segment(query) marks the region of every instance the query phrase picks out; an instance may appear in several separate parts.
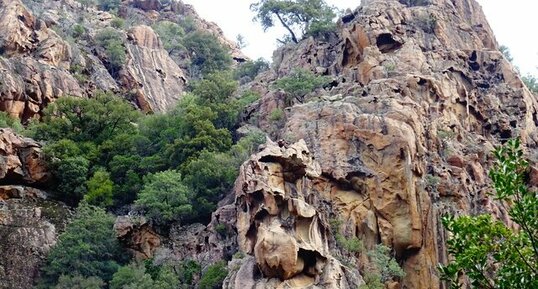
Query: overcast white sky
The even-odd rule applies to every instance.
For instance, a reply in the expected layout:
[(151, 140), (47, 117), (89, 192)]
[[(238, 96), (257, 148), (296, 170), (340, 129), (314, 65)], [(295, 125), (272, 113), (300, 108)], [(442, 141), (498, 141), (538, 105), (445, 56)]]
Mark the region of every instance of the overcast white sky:
[[(516, 65), (520, 67), (523, 74), (530, 73), (538, 76), (538, 34), (536, 30), (538, 26), (538, 1), (532, 0), (478, 0), (482, 7), (499, 43), (509, 47)], [(243, 35), (248, 45), (243, 51), (247, 56), (254, 58), (263, 57), (270, 60), (276, 45), (276, 39), (285, 33), (283, 29), (271, 28), (265, 34), (260, 25), (252, 22), (253, 14), (249, 9), (250, 3), (257, 2), (253, 0), (182, 0), (186, 3), (192, 4), (200, 15), (207, 20), (215, 22), (220, 26), (229, 39), (234, 40), (238, 34)], [(325, 0), (329, 3), (342, 9), (349, 8), (354, 9), (360, 4), (360, 0)]]

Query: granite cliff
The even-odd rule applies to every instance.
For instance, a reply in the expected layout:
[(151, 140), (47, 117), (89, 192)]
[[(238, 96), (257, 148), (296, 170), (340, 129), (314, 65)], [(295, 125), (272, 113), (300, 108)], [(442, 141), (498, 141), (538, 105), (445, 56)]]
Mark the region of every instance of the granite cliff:
[[(440, 223), (441, 215), (489, 213), (506, 222), (510, 222), (504, 209), (488, 193), (492, 189), (487, 174), (492, 162), (491, 149), (512, 137), (519, 136), (532, 162), (536, 162), (532, 153), (538, 145), (538, 99), (525, 87), (513, 66), (503, 56), (481, 9), (476, 0), (435, 0), (425, 1), (363, 0), (361, 6), (346, 12), (338, 22), (336, 30), (318, 38), (308, 37), (296, 44), (283, 46), (274, 52), (272, 68), (244, 86), (260, 93), (261, 98), (245, 110), (238, 134), (256, 126), (268, 135), (268, 140), (241, 168), (233, 189), (220, 203), (209, 224), (174, 225), (166, 232), (157, 232), (144, 220), (120, 216), (114, 225), (119, 238), (139, 259), (180, 260), (193, 259), (205, 267), (219, 260), (228, 261), (228, 274), (222, 288), (356, 288), (363, 284), (372, 262), (367, 254), (379, 244), (386, 245), (405, 272), (405, 277), (389, 279), (384, 288), (444, 288), (436, 266), (447, 261), (446, 232)], [(86, 97), (94, 89), (130, 91), (131, 101), (144, 111), (165, 111), (180, 97), (189, 78), (187, 68), (163, 48), (163, 43), (148, 24), (154, 19), (174, 20), (173, 15), (192, 15), (199, 28), (211, 31), (229, 46), (235, 61), (244, 61), (244, 56), (223, 38), (218, 27), (199, 18), (191, 7), (178, 2), (164, 5), (159, 1), (124, 1), (119, 13), (138, 22), (125, 32), (128, 60), (116, 76), (107, 69), (106, 57), (80, 43), (72, 46), (51, 29), (51, 23), (63, 23), (58, 11), (92, 13), (95, 27), (105, 26), (113, 19), (109, 13), (85, 8), (74, 1), (47, 1), (45, 11), (38, 18), (20, 1), (0, 0), (0, 26), (10, 33), (0, 33), (1, 65), (0, 109), (24, 120), (37, 114), (49, 103), (66, 94)], [(10, 129), (0, 132), (4, 162), (0, 163), (0, 237), (9, 241), (0, 243), (0, 253), (12, 249), (16, 253), (0, 257), (0, 288), (27, 288), (48, 248), (53, 245), (69, 213), (64, 206), (46, 198), (47, 171), (40, 159), (40, 144), (15, 135)], [(331, 78), (328, 84), (299, 98), (292, 99), (273, 85), (276, 80), (290, 74), (298, 67)], [(342, 240), (362, 240), (362, 250), (346, 250)], [(70, 69), (74, 62), (90, 76), (81, 82)], [(277, 121), (270, 115), (276, 110), (284, 111), (283, 117)], [(24, 256), (32, 256), (29, 263), (20, 262)], [(47, 214), (49, 206), (53, 206), (55, 214)], [(21, 245), (9, 240), (25, 240)]]
[[(293, 46), (285, 46), (274, 53), (273, 70), (258, 78), (251, 86), (262, 94), (261, 100), (248, 110), (247, 118), (252, 117), (257, 125), (281, 142), (269, 144), (242, 167), (234, 192), (235, 200), (225, 208), (236, 207), (232, 224), (237, 235), (237, 246), (247, 257), (229, 263), (230, 274), (225, 282), (224, 288), (357, 288), (368, 268), (366, 253), (349, 254), (339, 246), (331, 220), (340, 219), (339, 229), (348, 237), (361, 239), (368, 251), (379, 243), (389, 246), (406, 273), (405, 277), (386, 284), (387, 288), (444, 288), (436, 267), (448, 259), (445, 243), (447, 236), (440, 222), (441, 215), (490, 213), (507, 222), (506, 211), (488, 194), (492, 187), (486, 174), (492, 161), (490, 151), (510, 137), (520, 136), (530, 156), (537, 145), (537, 100), (524, 85), (512, 66), (499, 51), (498, 45), (479, 5), (475, 1), (432, 0), (409, 6), (407, 1), (366, 1), (358, 8), (342, 17), (338, 31), (323, 40), (308, 38)], [(327, 87), (310, 93), (288, 105), (283, 92), (273, 89), (270, 83), (299, 67), (333, 78)], [(269, 120), (274, 109), (284, 109), (285, 119), (279, 123)]]

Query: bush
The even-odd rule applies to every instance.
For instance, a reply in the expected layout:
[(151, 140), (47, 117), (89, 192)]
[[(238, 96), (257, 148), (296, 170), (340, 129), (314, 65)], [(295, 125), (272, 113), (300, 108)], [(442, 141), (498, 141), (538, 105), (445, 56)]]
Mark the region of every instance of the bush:
[(195, 78), (198, 70), (201, 74), (206, 74), (220, 70), (226, 70), (230, 68), (232, 63), (232, 59), (227, 48), (223, 47), (215, 37), (210, 34), (196, 31), (188, 34), (184, 39), (184, 45), (189, 53), (191, 54), (191, 63), (193, 75)]
[(89, 169), (89, 161), (83, 157), (77, 156), (79, 157), (70, 157), (59, 161), (57, 168), (53, 172), (54, 177), (58, 181), (57, 190), (60, 195), (59, 197), (63, 200), (72, 205), (77, 204), (84, 196), (87, 191), (86, 186), (85, 186)]
[(145, 211), (145, 215), (157, 224), (164, 224), (173, 221), (180, 221), (191, 215), (193, 211), (191, 203), (193, 194), (189, 188), (182, 183), (181, 174), (175, 171), (169, 170), (149, 175), (144, 178), (144, 186), (140, 193), (138, 198), (135, 203), (137, 207)]
[(279, 122), (283, 119), (285, 115), (283, 110), (278, 108), (275, 108), (270, 112), (269, 119), (270, 120), (274, 122)]
[(84, 196), (84, 200), (89, 204), (101, 207), (108, 207), (112, 205), (113, 201), (113, 190), (114, 185), (110, 178), (110, 174), (102, 169), (96, 171), (93, 175), (86, 183), (88, 193)]
[(106, 11), (116, 11), (118, 10), (120, 5), (121, 5), (121, 0), (98, 0), (99, 6), (100, 9)]
[(239, 65), (234, 74), (236, 80), (240, 80), (243, 84), (251, 81), (259, 74), (269, 69), (269, 63), (262, 58), (258, 58), (257, 60), (253, 61), (250, 60), (246, 62)]
[(58, 284), (53, 289), (102, 289), (105, 284), (100, 278), (96, 277), (88, 277), (86, 278), (79, 275), (73, 276), (62, 275), (59, 279)]
[(181, 51), (185, 50), (185, 46), (183, 44), (183, 37), (185, 36), (185, 32), (183, 28), (179, 25), (173, 22), (164, 20), (159, 22), (153, 27), (155, 31), (159, 36), (162, 42), (165, 49), (171, 55)]
[(222, 153), (203, 151), (197, 158), (190, 161), (183, 166), (181, 170), (184, 176), (183, 183), (188, 186), (193, 193), (193, 208), (195, 212), (190, 220), (198, 221), (201, 219), (205, 221), (209, 220), (212, 212), (216, 209), (217, 202), (222, 199), (232, 186), (237, 174), (237, 168), (232, 158), (227, 153)]
[(24, 128), (18, 119), (11, 117), (8, 113), (1, 111), (0, 112), (0, 128), (9, 128), (13, 129), (13, 131), (18, 133), (23, 132)]
[[(47, 258), (47, 262), (42, 269), (42, 284), (53, 285), (57, 283), (62, 275), (70, 276), (79, 276), (83, 279), (93, 277), (97, 277), (106, 282), (112, 279), (113, 274), (128, 257), (126, 253), (120, 246), (113, 230), (114, 221), (114, 217), (108, 214), (102, 209), (82, 203), (77, 209), (75, 217), (67, 227), (64, 233), (60, 235), (56, 244), (51, 250)], [(63, 285), (73, 280), (74, 277), (69, 280), (64, 280)]]
[(315, 75), (313, 72), (302, 69), (298, 69), (293, 71), (290, 75), (279, 79), (275, 81), (274, 88), (281, 89), (288, 94), (286, 101), (290, 106), (294, 98), (295, 99), (302, 101), (302, 99), (306, 94), (311, 92), (328, 84), (330, 80), (328, 77)]
[(104, 48), (106, 53), (107, 59), (109, 63), (109, 69), (111, 73), (114, 77), (118, 73), (122, 66), (126, 62), (127, 56), (126, 52), (125, 52), (123, 35), (119, 32), (112, 28), (104, 28), (97, 34), (96, 39), (97, 44)]
[(30, 136), (38, 140), (56, 141), (62, 139), (68, 139), (78, 143), (83, 142), (91, 142), (96, 144), (100, 144), (106, 140), (110, 139), (121, 132), (128, 133), (135, 131), (135, 127), (132, 123), (136, 121), (140, 115), (132, 106), (123, 100), (109, 93), (97, 92), (92, 99), (73, 97), (63, 97), (52, 103), (43, 112), (42, 122), (38, 123), (34, 123), (30, 125)]
[(404, 277), (405, 273), (399, 265), (390, 254), (390, 248), (378, 243), (372, 251), (368, 252), (368, 256), (371, 262), (364, 275), (365, 282), (366, 284), (358, 288), (363, 289), (381, 289), (385, 288), (384, 284), (389, 281)]
[(176, 289), (179, 285), (179, 281), (177, 277), (169, 268), (159, 268), (155, 277), (152, 276), (146, 272), (146, 268), (142, 265), (134, 264), (135, 263), (122, 267), (115, 273), (111, 282), (110, 283), (110, 289)]
[(224, 261), (220, 261), (210, 266), (202, 276), (198, 285), (198, 289), (218, 289), (221, 285), (228, 273), (226, 262)]
[(111, 26), (117, 29), (123, 29), (125, 25), (125, 21), (124, 19), (119, 17), (115, 17), (111, 22)]
[(82, 36), (86, 33), (86, 30), (83, 25), (79, 24), (75, 24), (73, 27), (72, 33), (71, 34), (73, 38), (78, 38)]

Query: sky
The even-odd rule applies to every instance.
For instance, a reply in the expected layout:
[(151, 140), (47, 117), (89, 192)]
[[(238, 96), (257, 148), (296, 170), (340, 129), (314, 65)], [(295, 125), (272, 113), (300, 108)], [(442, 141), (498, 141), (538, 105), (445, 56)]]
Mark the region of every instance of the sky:
[[(499, 44), (508, 46), (516, 64), (524, 75), (529, 73), (538, 76), (538, 39), (536, 29), (538, 29), (538, 17), (536, 13), (538, 9), (538, 1), (532, 0), (477, 0), (482, 6)], [(256, 59), (260, 57), (270, 60), (273, 52), (277, 45), (276, 39), (285, 34), (284, 28), (271, 28), (265, 33), (259, 23), (252, 21), (254, 14), (248, 7), (256, 0), (183, 0), (183, 2), (193, 5), (200, 16), (205, 19), (216, 23), (221, 27), (226, 37), (234, 41), (239, 33), (243, 36), (247, 44), (243, 51), (249, 58)], [(360, 5), (360, 0), (327, 0), (325, 1), (341, 9), (349, 8), (353, 9)]]

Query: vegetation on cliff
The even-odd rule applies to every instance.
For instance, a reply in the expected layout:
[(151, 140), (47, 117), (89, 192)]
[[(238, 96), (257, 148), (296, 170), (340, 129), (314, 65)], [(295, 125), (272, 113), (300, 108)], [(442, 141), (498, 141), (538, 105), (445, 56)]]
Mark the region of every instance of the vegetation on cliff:
[(448, 265), (440, 268), (444, 278), (450, 282), (450, 288), (461, 288), (462, 276), (468, 277), (473, 288), (520, 288), (525, 289), (538, 288), (538, 197), (537, 192), (527, 187), (526, 180), (526, 175), (528, 171), (528, 164), (523, 155), (519, 140), (513, 138), (504, 146), (497, 148), (494, 153), (497, 160), (490, 174), (495, 190), (495, 198), (506, 204), (510, 218), (517, 226), (516, 230), (497, 220), (488, 214), (475, 216), (445, 217), (442, 222), (450, 233), (450, 238), (447, 242), (449, 252), (453, 258)]

